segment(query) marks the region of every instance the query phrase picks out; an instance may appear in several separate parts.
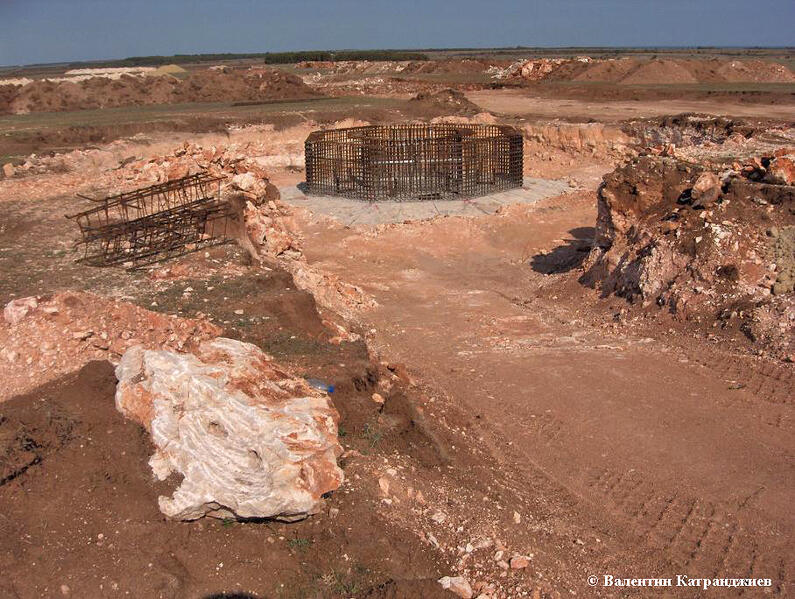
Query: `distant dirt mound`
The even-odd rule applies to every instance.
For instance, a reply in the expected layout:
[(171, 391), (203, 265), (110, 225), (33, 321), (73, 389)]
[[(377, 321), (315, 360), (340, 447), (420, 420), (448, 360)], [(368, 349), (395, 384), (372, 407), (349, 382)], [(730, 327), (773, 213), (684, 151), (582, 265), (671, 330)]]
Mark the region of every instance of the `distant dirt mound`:
[(167, 65), (163, 65), (157, 68), (153, 73), (154, 76), (170, 75), (178, 77), (185, 75), (187, 75), (187, 71), (183, 68), (175, 64), (171, 64)]
[(591, 58), (583, 56), (571, 59), (557, 58), (542, 58), (526, 60), (521, 60), (507, 64), (494, 63), (486, 71), (495, 79), (531, 82), (546, 80), (570, 80), (585, 69), (592, 62)]
[(573, 81), (592, 82), (617, 82), (621, 80), (638, 67), (638, 61), (635, 59), (626, 58), (624, 59), (613, 59), (601, 61), (596, 61), (586, 68), (585, 70), (573, 77)]
[(731, 82), (790, 83), (795, 81), (795, 75), (786, 65), (760, 60), (744, 60), (656, 59), (621, 58), (600, 60), (562, 61), (558, 59), (542, 59), (527, 62), (519, 72), (524, 80), (531, 81), (551, 80), (602, 83), (612, 83), (624, 85), (662, 85)]
[(317, 81), (325, 77), (360, 75), (368, 75), (390, 77), (402, 77), (414, 75), (432, 74), (451, 75), (471, 75), (489, 72), (493, 69), (509, 65), (511, 61), (501, 60), (453, 59), (445, 60), (411, 61), (307, 61), (296, 64), (297, 69), (323, 71), (309, 76), (310, 80)]
[(483, 111), (477, 105), (468, 100), (464, 94), (458, 91), (451, 89), (445, 89), (435, 93), (420, 93), (413, 97), (410, 101), (415, 107), (421, 107), (431, 112), (437, 112), (441, 111), (448, 114), (473, 115)]
[(258, 68), (246, 70), (236, 70), (225, 72), (210, 69), (194, 71), (181, 79), (171, 76), (136, 77), (124, 75), (115, 80), (99, 77), (76, 82), (39, 80), (21, 87), (7, 86), (0, 87), (0, 113), (26, 114), (32, 112), (46, 112), (104, 108), (135, 105), (204, 102), (253, 102), (273, 100), (310, 98), (321, 95), (309, 87), (298, 77), (278, 69)]
[(0, 85), (0, 114), (10, 112), (9, 107), (13, 99), (17, 96), (19, 89), (16, 85), (8, 84), (10, 85)]
[(795, 82), (795, 75), (787, 66), (777, 63), (771, 63), (759, 60), (751, 61), (730, 61), (719, 65), (717, 71), (723, 80), (731, 82), (767, 82), (788, 83)]
[(461, 73), (477, 73), (484, 72), (490, 67), (494, 65), (496, 61), (485, 61), (473, 59), (461, 59), (457, 60), (419, 61), (408, 62), (402, 72), (407, 73), (446, 73), (450, 74)]
[(667, 84), (688, 84), (697, 83), (698, 79), (689, 69), (687, 65), (681, 62), (672, 60), (653, 60), (639, 66), (619, 81), (622, 85)]

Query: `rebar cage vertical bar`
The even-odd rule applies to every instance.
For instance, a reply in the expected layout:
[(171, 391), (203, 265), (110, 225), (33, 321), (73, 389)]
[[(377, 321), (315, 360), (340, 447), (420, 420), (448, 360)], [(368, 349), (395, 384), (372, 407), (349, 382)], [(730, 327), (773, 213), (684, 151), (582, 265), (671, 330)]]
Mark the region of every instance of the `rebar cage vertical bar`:
[(201, 173), (171, 181), (107, 197), (99, 201), (98, 206), (66, 217), (77, 222), (81, 235), (78, 245), (84, 246), (81, 261), (96, 266), (122, 265), (134, 269), (210, 246), (229, 242), (227, 220), (232, 216), (232, 207), (220, 198), (220, 183), (224, 178)]
[(515, 128), (497, 125), (441, 124), (400, 124), (387, 126), (371, 126), (313, 132), (305, 141), (306, 175), (307, 190), (311, 194), (341, 196), (369, 201), (390, 200), (396, 201), (465, 198), (474, 197), (521, 186), (523, 173), (523, 142), (521, 133)]

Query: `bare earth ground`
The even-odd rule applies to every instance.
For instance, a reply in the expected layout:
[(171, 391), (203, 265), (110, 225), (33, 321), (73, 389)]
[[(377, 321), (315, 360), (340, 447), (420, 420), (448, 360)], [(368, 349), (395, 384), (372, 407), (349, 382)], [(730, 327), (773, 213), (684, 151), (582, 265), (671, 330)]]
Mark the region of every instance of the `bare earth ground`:
[[(204, 146), (274, 139), (268, 155), (271, 180), (281, 187), (300, 183), (304, 174), (290, 162), (310, 127), (305, 119), (332, 121), (342, 116), (388, 120), (406, 117), (404, 100), (366, 102), (334, 99), (322, 108), (282, 106), (243, 113), (220, 106), (211, 110), (235, 121), (281, 122), (277, 130), (193, 134), (193, 121), (174, 134), (156, 133), (109, 148), (76, 172), (53, 171), (0, 181), (0, 301), (67, 288), (124, 298), (150, 309), (186, 316), (206, 313), (232, 337), (256, 343), (301, 374), (336, 383), (333, 401), (340, 413), (346, 484), (327, 501), (327, 511), (298, 523), (168, 522), (157, 510), (156, 497), (165, 490), (153, 482), (145, 461), (151, 451), (147, 435), (119, 415), (112, 404), (115, 382), (109, 362), (96, 362), (1, 404), (0, 449), (6, 448), (0, 485), (0, 595), (12, 597), (211, 597), (215, 596), (292, 597), (450, 597), (435, 580), (459, 572), (488, 597), (649, 596), (648, 590), (589, 587), (588, 575), (764, 577), (774, 580), (769, 592), (746, 591), (743, 596), (789, 596), (793, 581), (793, 366), (752, 357), (743, 338), (715, 345), (658, 309), (627, 318), (624, 300), (602, 297), (577, 281), (593, 237), (598, 180), (613, 167), (615, 156), (579, 154), (526, 159), (533, 176), (578, 180), (578, 190), (480, 216), (437, 218), (429, 221), (360, 226), (299, 209), (295, 220), (309, 264), (364, 289), (379, 305), (355, 314), (349, 325), (367, 340), (332, 345), (326, 320), (343, 321), (297, 287), (288, 272), (244, 264), (241, 252), (230, 245), (180, 259), (183, 274), (160, 278), (74, 264), (70, 246), (75, 231), (61, 216), (80, 204), (73, 193), (99, 194), (120, 184), (113, 169), (128, 155), (154, 156), (186, 139), (200, 138)], [(764, 118), (792, 118), (791, 106), (692, 101), (639, 102), (542, 99), (522, 90), (469, 90), (468, 99), (506, 119), (590, 118), (605, 122), (686, 111)], [(19, 128), (40, 126), (32, 117), (8, 125), (18, 142), (8, 154), (32, 142)], [(531, 558), (526, 569), (504, 569), (500, 563), (516, 554)], [(694, 596), (696, 589), (671, 589), (658, 596)], [(383, 408), (370, 399), (375, 390), (387, 397)], [(61, 127), (45, 126), (48, 137)]]
[(547, 476), (578, 499), (575, 510), (592, 519), (593, 532), (610, 552), (624, 553), (622, 573), (636, 575), (647, 565), (637, 560), (644, 555), (654, 562), (653, 571), (695, 572), (710, 576), (731, 570), (747, 575), (769, 572), (785, 578), (791, 570), (792, 431), (791, 374), (772, 384), (784, 386), (783, 393), (730, 390), (734, 382), (758, 376), (753, 367), (736, 369), (728, 379), (723, 368), (728, 356), (703, 354), (699, 347), (679, 348), (679, 336), (638, 337), (632, 330), (604, 329), (598, 315), (606, 309), (582, 290), (559, 284), (563, 275), (544, 274), (572, 259), (569, 254), (588, 241), (595, 214), (591, 193), (544, 201), (511, 217), (436, 220), (369, 236), (314, 225), (312, 258), (325, 269), (341, 273), (374, 295), (381, 306), (366, 318), (376, 328), (379, 350), (404, 362), (439, 398), (427, 411), (441, 421), (450, 404), (469, 415), (468, 433), (482, 440), (513, 475), (531, 482)]

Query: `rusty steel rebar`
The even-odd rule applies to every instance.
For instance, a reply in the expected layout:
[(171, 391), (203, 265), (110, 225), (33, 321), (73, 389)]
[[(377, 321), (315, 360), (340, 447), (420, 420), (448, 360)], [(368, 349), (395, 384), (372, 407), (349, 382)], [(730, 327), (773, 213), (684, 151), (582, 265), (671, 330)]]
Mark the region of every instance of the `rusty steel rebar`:
[(66, 217), (77, 222), (82, 238), (76, 243), (83, 246), (83, 255), (80, 261), (96, 266), (122, 265), (132, 270), (207, 247), (229, 242), (228, 220), (231, 215), (231, 206), (220, 198), (220, 182), (223, 178), (201, 173), (100, 199), (95, 207)]
[(523, 143), (521, 133), (513, 127), (493, 125), (444, 124), (400, 124), (387, 126), (370, 126), (312, 132), (305, 143), (307, 193), (319, 195), (333, 195), (369, 201), (388, 200), (394, 201), (469, 198), (521, 186), (523, 173)]

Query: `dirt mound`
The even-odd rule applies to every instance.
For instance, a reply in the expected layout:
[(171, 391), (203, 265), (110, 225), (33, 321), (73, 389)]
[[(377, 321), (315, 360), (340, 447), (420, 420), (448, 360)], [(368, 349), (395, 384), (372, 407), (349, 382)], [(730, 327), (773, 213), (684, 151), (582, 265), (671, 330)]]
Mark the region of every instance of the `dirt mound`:
[(554, 58), (543, 58), (519, 61), (505, 65), (495, 64), (489, 67), (486, 71), (495, 79), (500, 79), (516, 81), (533, 82), (544, 80), (569, 80), (584, 69), (593, 60), (589, 57), (583, 56), (572, 59)]
[(716, 59), (709, 60), (687, 59), (650, 59), (626, 58), (598, 60), (582, 57), (574, 60), (554, 59), (540, 59), (518, 63), (502, 71), (498, 69), (490, 71), (495, 78), (510, 78), (526, 81), (568, 81), (633, 85), (664, 85), (731, 82), (788, 83), (795, 81), (795, 74), (785, 65), (761, 60), (731, 61)]
[(310, 62), (298, 63), (297, 68), (314, 72), (302, 76), (303, 80), (313, 88), (332, 96), (363, 95), (381, 95), (435, 93), (453, 85), (460, 90), (481, 88), (488, 84), (481, 79), (480, 75), (502, 67), (497, 65), (508, 65), (507, 61), (466, 59), (450, 60), (413, 61), (366, 61)]
[(771, 63), (760, 60), (738, 61), (733, 60), (728, 62), (717, 61), (716, 73), (720, 76), (721, 80), (729, 82), (759, 82), (790, 83), (795, 81), (795, 74), (787, 66), (777, 63)]
[(489, 67), (494, 66), (495, 61), (487, 61), (472, 59), (462, 59), (458, 60), (417, 61), (408, 62), (402, 72), (406, 73), (440, 73), (451, 74), (478, 73), (485, 72)]
[(701, 166), (670, 158), (643, 156), (607, 175), (599, 194), (595, 240), (583, 281), (599, 287), (605, 295), (615, 294), (649, 306), (655, 303), (686, 319), (713, 319), (718, 327), (736, 327), (751, 340), (778, 356), (791, 356), (793, 349), (789, 326), (795, 315), (795, 299), (792, 292), (793, 257), (789, 251), (795, 229), (795, 186), (755, 182), (738, 175), (719, 176)]
[(620, 80), (620, 84), (629, 85), (660, 84), (688, 84), (697, 83), (699, 79), (689, 70), (688, 66), (679, 61), (671, 60), (652, 60), (652, 61), (642, 64)]
[(636, 59), (624, 58), (626, 59), (613, 59), (594, 62), (580, 73), (573, 77), (573, 81), (592, 82), (616, 82), (621, 80), (638, 67)]
[(0, 85), (0, 113), (7, 112), (11, 102), (17, 95), (19, 88), (19, 86), (11, 84)]
[(188, 72), (183, 68), (175, 64), (170, 64), (158, 67), (152, 74), (158, 76), (169, 75), (179, 77), (186, 75)]
[(194, 71), (182, 79), (170, 76), (142, 77), (123, 75), (118, 79), (95, 77), (76, 82), (39, 80), (21, 87), (4, 86), (0, 94), (0, 113), (26, 114), (32, 112), (66, 111), (136, 105), (202, 102), (254, 102), (287, 99), (297, 99), (315, 97), (318, 93), (310, 88), (298, 77), (278, 69), (258, 68), (246, 70), (234, 70), (227, 72), (209, 69)]
[(249, 102), (272, 100), (305, 98), (317, 95), (300, 78), (278, 69), (258, 67), (243, 71), (224, 72), (210, 69), (192, 72), (175, 90), (175, 102), (220, 102), (224, 101)]
[(482, 73), (497, 64), (507, 64), (508, 61), (468, 59), (448, 59), (446, 60), (412, 61), (306, 61), (296, 64), (298, 69), (331, 71), (338, 74), (350, 74), (354, 73), (367, 74), (433, 73), (448, 74)]
[(482, 109), (467, 99), (465, 95), (459, 91), (448, 88), (435, 93), (419, 93), (410, 100), (414, 108), (420, 108), (424, 111), (433, 112), (441, 112), (465, 115), (473, 115), (483, 111)]

